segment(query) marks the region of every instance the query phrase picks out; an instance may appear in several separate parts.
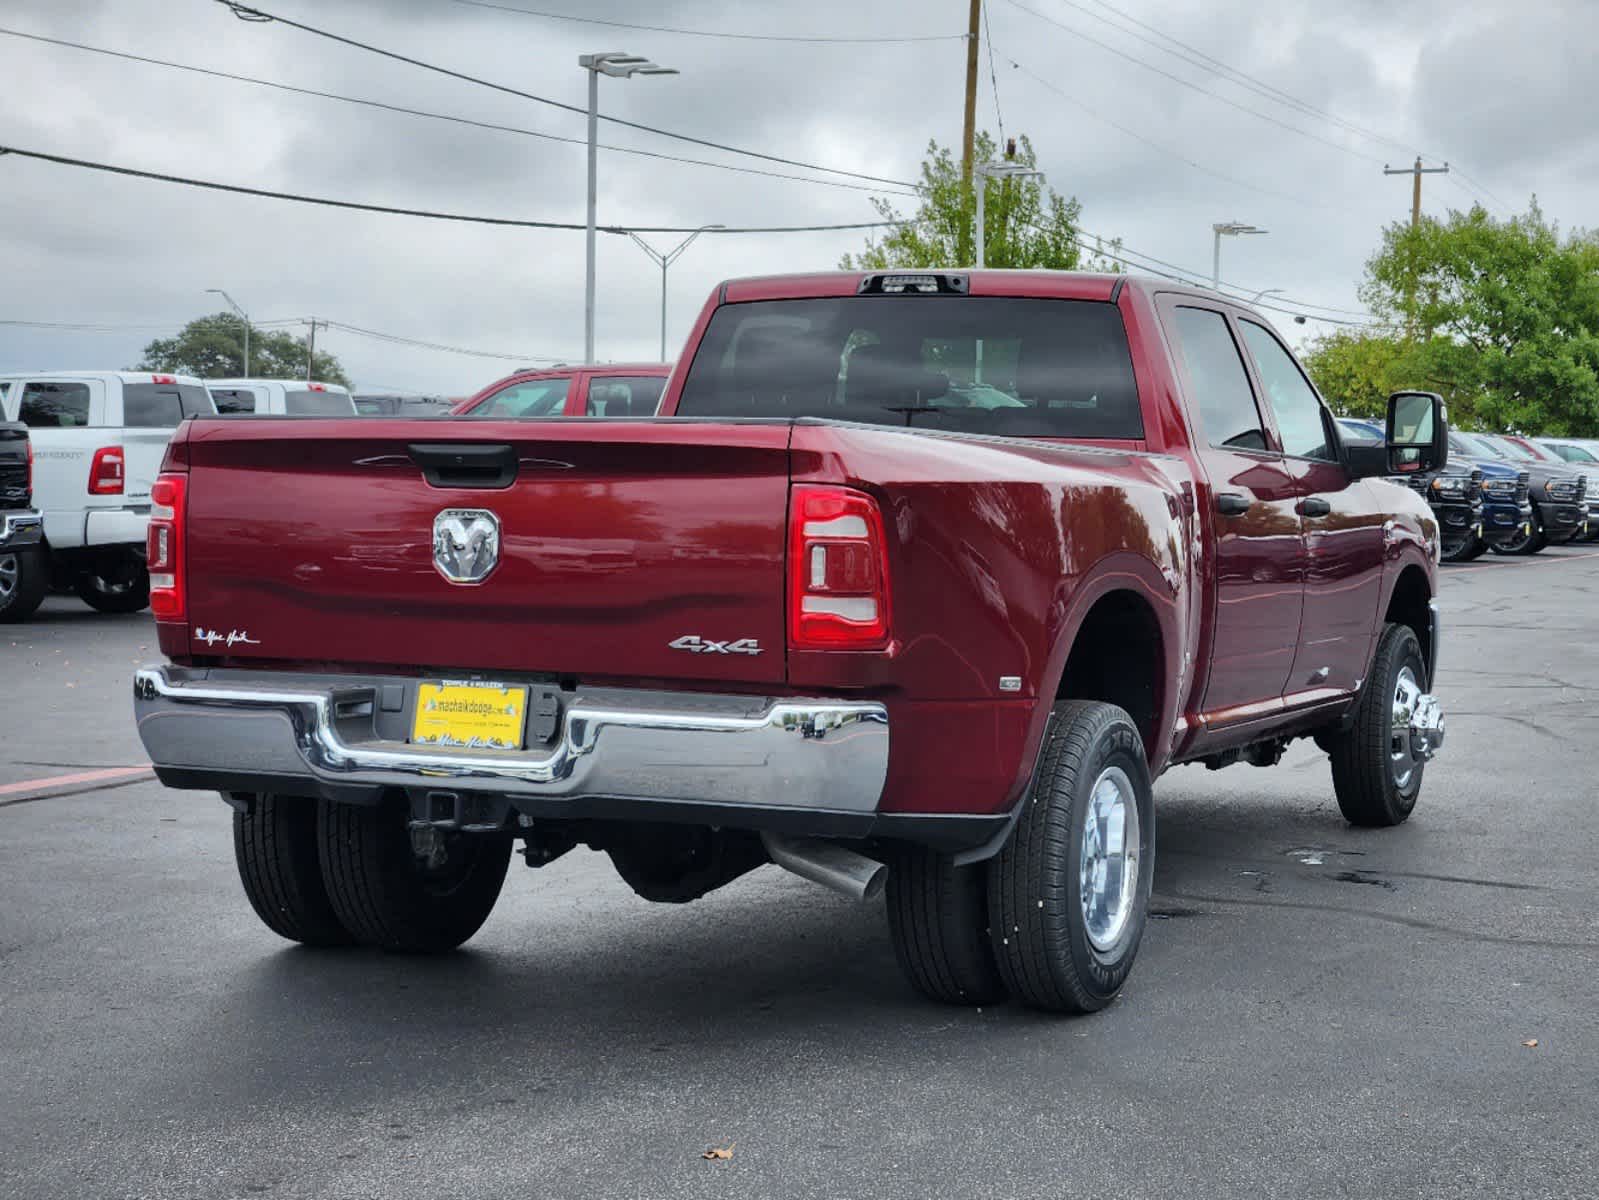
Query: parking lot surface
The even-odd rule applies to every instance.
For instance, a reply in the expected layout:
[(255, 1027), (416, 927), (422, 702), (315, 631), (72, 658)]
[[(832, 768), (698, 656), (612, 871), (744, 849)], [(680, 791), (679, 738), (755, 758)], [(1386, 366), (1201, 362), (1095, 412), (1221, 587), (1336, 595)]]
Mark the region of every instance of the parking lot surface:
[(157, 657), (149, 616), (107, 617), (53, 598), (32, 622), (0, 632), (0, 1192), (20, 1197), (91, 1196), (1096, 1196), (1100, 1197), (1593, 1196), (1599, 1172), (1599, 818), (1593, 747), (1599, 736), (1599, 554), (1577, 547), (1444, 569), (1442, 696), (1450, 730), (1412, 821), (1396, 830), (1355, 830), (1340, 820), (1324, 756), (1299, 741), (1278, 770), (1177, 768), (1160, 780), (1155, 914), (1124, 996), (1098, 1016), (1062, 1020), (1003, 1005), (972, 1012), (918, 999), (896, 971), (880, 903), (861, 907), (769, 868), (689, 906), (654, 906), (634, 897), (602, 856), (580, 850), (540, 872), (514, 865), (487, 927), (459, 953), (427, 960), (292, 948), (257, 923), (234, 876), (229, 811), (214, 795), (166, 790), (146, 775), (130, 712), (130, 670)]

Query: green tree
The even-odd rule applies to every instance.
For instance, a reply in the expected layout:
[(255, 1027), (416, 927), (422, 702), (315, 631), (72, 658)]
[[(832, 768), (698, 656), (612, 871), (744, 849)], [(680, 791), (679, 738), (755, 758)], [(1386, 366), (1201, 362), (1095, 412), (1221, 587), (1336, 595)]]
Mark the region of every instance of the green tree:
[(1412, 377), (1416, 367), (1410, 347), (1403, 338), (1388, 332), (1340, 330), (1312, 339), (1301, 356), (1317, 387), (1336, 413), (1345, 417), (1385, 417), (1387, 397), (1392, 391), (1423, 387), (1428, 382)]
[[(193, 320), (173, 338), (152, 340), (144, 349), (142, 361), (132, 369), (194, 375), (203, 378), (239, 377), (245, 374), (243, 357), (244, 321), (232, 313), (223, 312)], [(250, 375), (260, 378), (301, 378), (305, 377), (307, 341), (280, 330), (269, 331), (250, 326)], [(315, 354), (312, 376), (317, 381), (351, 385), (336, 356), (320, 351)]]
[(1534, 200), (1526, 213), (1501, 222), (1480, 207), (1423, 220), (1418, 227), (1398, 223), (1385, 229), (1381, 247), (1368, 263), (1362, 298), (1377, 315), (1406, 331), (1407, 347), (1403, 359), (1407, 372), (1451, 399), (1452, 415), (1490, 428), (1576, 436), (1599, 433), (1599, 235), (1581, 230), (1565, 234), (1546, 219)]
[[(880, 237), (870, 235), (862, 252), (844, 255), (840, 264), (846, 271), (970, 266), (973, 260), (972, 232), (975, 227), (975, 191), (963, 184), (959, 160), (950, 149), (931, 141), (916, 189), (920, 204), (911, 216), (902, 215), (886, 198), (872, 199), (883, 220), (902, 222)], [(989, 179), (985, 196), (985, 258), (989, 267), (1074, 269), (1083, 261), (1078, 244), (1081, 206), (1075, 198), (1061, 196), (1036, 177), (1010, 180)], [(977, 133), (974, 160), (985, 163), (997, 156), (994, 141), (987, 132)], [(1030, 168), (1037, 164), (1029, 138), (1018, 137), (1014, 162)], [(1099, 263), (1106, 269), (1115, 269), (1111, 263)]]

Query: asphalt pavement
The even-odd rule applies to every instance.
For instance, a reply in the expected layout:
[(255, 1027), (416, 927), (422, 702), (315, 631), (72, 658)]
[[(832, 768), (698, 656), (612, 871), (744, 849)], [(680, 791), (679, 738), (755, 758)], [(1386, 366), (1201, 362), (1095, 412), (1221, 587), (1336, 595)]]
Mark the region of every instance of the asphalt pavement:
[(496, 913), (463, 952), (430, 960), (292, 948), (256, 922), (234, 876), (229, 811), (213, 794), (168, 791), (147, 776), (130, 716), (130, 670), (158, 657), (148, 616), (110, 618), (55, 598), (28, 625), (0, 627), (0, 1195), (22, 1197), (1174, 1197), (1593, 1197), (1599, 1186), (1599, 801), (1592, 746), (1599, 737), (1599, 554), (1580, 547), (1444, 570), (1442, 695), (1450, 730), (1412, 821), (1395, 831), (1352, 830), (1339, 818), (1324, 757), (1301, 741), (1276, 769), (1179, 767), (1160, 779), (1155, 914), (1124, 996), (1093, 1018), (1055, 1019), (1005, 1005), (970, 1012), (925, 1003), (897, 975), (880, 903), (860, 907), (769, 867), (689, 906), (655, 906), (635, 898), (600, 855), (581, 850), (538, 872), (514, 864)]

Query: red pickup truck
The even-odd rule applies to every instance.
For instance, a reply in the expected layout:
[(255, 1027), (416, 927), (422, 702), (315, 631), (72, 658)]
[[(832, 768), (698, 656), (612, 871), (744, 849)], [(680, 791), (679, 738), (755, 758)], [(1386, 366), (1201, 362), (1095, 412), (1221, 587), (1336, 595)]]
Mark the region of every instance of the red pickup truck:
[(516, 839), (535, 868), (582, 844), (605, 853), (644, 898), (681, 903), (770, 862), (859, 898), (885, 887), (893, 943), (910, 982), (934, 999), (1084, 1012), (1108, 1004), (1127, 977), (1144, 927), (1155, 853), (1152, 780), (1177, 762), (1275, 764), (1289, 740), (1310, 736), (1331, 756), (1333, 791), (1348, 821), (1393, 826), (1408, 817), (1444, 725), (1430, 686), (1438, 654), (1436, 525), (1422, 499), (1382, 477), (1441, 466), (1448, 456), (1443, 402), (1426, 392), (1392, 397), (1386, 443), (1349, 447), (1290, 352), (1256, 312), (1214, 294), (1136, 278), (1087, 274), (947, 271), (792, 276), (727, 282), (711, 296), (666, 387), (660, 419), (428, 420), (194, 419), (178, 430), (153, 497), (148, 563), (164, 664), (136, 672), (137, 725), (159, 776), (168, 786), (220, 790), (234, 808), (236, 855), (247, 895), (268, 927), (301, 942), (440, 951), (470, 938), (494, 905)]

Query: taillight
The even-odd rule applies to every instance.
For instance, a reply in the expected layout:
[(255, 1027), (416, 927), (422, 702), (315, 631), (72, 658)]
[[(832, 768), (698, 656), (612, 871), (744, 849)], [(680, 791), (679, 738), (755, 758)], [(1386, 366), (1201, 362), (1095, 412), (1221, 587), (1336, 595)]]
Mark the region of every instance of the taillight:
[(889, 585), (882, 515), (873, 497), (849, 488), (823, 485), (795, 485), (792, 492), (789, 535), (789, 636), (792, 649), (878, 649), (889, 642)]
[(98, 448), (94, 453), (89, 474), (88, 491), (90, 495), (119, 495), (124, 492), (125, 472), (124, 450), (118, 446)]
[(186, 617), (185, 557), (186, 551), (184, 535), (187, 475), (182, 474), (162, 474), (151, 488), (151, 514), (147, 535), (147, 563), (151, 612), (158, 620), (181, 621)]

